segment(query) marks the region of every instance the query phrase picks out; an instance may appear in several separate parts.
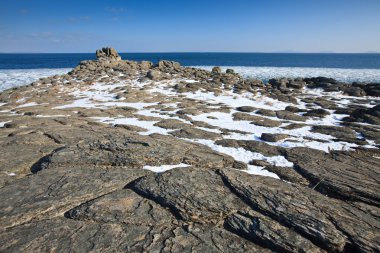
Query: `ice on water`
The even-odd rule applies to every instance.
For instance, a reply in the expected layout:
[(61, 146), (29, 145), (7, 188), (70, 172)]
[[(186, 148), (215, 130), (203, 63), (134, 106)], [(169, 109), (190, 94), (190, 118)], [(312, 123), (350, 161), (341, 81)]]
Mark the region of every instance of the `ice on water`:
[(6, 70), (0, 69), (0, 92), (7, 89), (15, 87), (27, 85), (41, 78), (59, 74), (64, 74), (72, 70), (68, 68), (61, 68), (59, 69), (16, 69)]
[[(295, 67), (257, 67), (235, 66), (222, 67), (223, 72), (228, 68), (234, 69), (238, 73), (246, 77), (250, 77), (263, 80), (268, 80), (272, 78), (276, 78), (287, 77), (291, 78), (304, 77), (316, 77), (321, 76), (326, 77), (333, 78), (339, 81), (351, 83), (352, 82), (380, 82), (380, 69), (354, 69), (332, 68), (317, 68)], [(212, 67), (210, 66), (194, 66), (211, 71)]]

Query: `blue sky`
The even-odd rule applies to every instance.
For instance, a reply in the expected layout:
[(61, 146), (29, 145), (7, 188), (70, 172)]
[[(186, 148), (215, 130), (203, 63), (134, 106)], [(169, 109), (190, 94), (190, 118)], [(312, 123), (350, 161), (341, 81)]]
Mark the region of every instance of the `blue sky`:
[(74, 0), (0, 0), (0, 52), (94, 52), (98, 47), (111, 46), (122, 52), (273, 52), (286, 51), (309, 52), (357, 52), (380, 51), (380, 0), (245, 0), (121, 0)]

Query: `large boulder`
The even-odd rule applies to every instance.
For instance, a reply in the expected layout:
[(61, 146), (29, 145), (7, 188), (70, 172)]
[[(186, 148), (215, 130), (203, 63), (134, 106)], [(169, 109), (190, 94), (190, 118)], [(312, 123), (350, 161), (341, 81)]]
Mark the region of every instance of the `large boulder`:
[(113, 61), (117, 60), (121, 60), (121, 58), (117, 52), (114, 48), (105, 47), (105, 48), (100, 49), (96, 51), (96, 56), (98, 60), (113, 60)]
[(220, 67), (216, 66), (214, 67), (213, 67), (211, 72), (214, 74), (221, 74), (221, 72), (222, 72)]
[(162, 60), (161, 61), (160, 60), (156, 66), (159, 70), (164, 72), (169, 73), (173, 72), (178, 71), (182, 68), (181, 67), (180, 63), (174, 61)]
[(156, 70), (149, 70), (147, 73), (147, 78), (152, 79), (150, 80), (154, 80), (156, 81), (161, 79), (162, 75), (162, 73), (160, 71)]

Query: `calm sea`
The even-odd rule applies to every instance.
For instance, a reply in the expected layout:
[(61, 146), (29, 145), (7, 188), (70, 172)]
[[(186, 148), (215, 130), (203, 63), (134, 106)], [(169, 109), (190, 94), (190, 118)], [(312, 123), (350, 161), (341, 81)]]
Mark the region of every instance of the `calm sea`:
[[(137, 61), (146, 60), (154, 62), (161, 60), (171, 60), (180, 62), (183, 66), (236, 66), (259, 67), (293, 67), (328, 68), (361, 69), (380, 69), (380, 54), (322, 54), (288, 53), (121, 53), (122, 58)], [(70, 68), (74, 67), (82, 60), (88, 60), (95, 59), (95, 54), (87, 53), (80, 53), (76, 54), (0, 54), (0, 69), (29, 69), (52, 68)]]

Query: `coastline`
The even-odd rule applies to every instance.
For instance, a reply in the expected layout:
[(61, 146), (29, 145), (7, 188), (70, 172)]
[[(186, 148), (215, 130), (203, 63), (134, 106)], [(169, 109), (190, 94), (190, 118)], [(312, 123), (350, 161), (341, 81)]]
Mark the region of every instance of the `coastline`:
[[(221, 70), (232, 69), (238, 74), (246, 78), (252, 78), (261, 80), (266, 83), (269, 79), (276, 78), (308, 78), (320, 76), (331, 78), (341, 82), (350, 83), (354, 82), (373, 83), (380, 83), (380, 69), (358, 69), (336, 68), (319, 68), (297, 67), (261, 67), (239, 66), (223, 66)], [(72, 68), (46, 68), (42, 69), (0, 69), (0, 91), (10, 88), (23, 86), (38, 80), (40, 78), (47, 77), (53, 75), (60, 75), (69, 72)], [(187, 66), (190, 67), (199, 68), (211, 71), (213, 66), (198, 66)]]
[(58, 249), (65, 249), (66, 231), (75, 231), (70, 240), (87, 251), (92, 247), (82, 244), (88, 240), (100, 251), (120, 249), (137, 250), (147, 244), (151, 250), (183, 251), (188, 244), (196, 245), (198, 251), (214, 251), (219, 247), (248, 252), (283, 251), (304, 251), (313, 252), (354, 250), (377, 251), (380, 245), (375, 236), (380, 223), (376, 215), (379, 206), (380, 128), (380, 86), (375, 84), (346, 84), (330, 78), (293, 78), (271, 79), (266, 85), (260, 80), (244, 77), (229, 69), (214, 68), (207, 70), (181, 66), (178, 62), (164, 61), (157, 63), (121, 60), (115, 50), (107, 49), (97, 52), (98, 60), (82, 62), (68, 73), (40, 79), (27, 86), (6, 90), (0, 93), (0, 137), (1, 161), (0, 190), (1, 230), (0, 251), (26, 249), (40, 251), (55, 244)]

